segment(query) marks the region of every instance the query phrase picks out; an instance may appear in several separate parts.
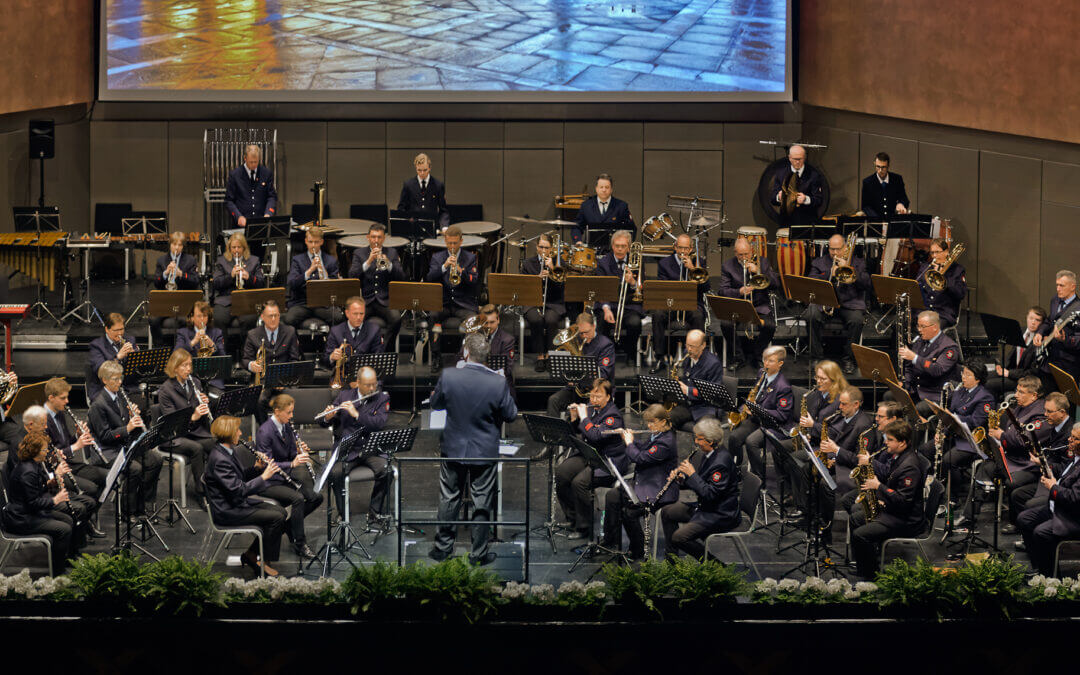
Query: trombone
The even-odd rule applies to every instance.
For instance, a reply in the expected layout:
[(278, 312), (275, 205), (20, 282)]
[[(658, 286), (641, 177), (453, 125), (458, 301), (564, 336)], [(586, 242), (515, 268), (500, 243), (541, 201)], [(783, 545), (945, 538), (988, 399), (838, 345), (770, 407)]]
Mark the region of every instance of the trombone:
[[(642, 266), (642, 244), (638, 242), (633, 242), (630, 247), (625, 267), (620, 283), (620, 290), (618, 302), (617, 313), (613, 336), (615, 340), (619, 339), (627, 298), (629, 284), (626, 280), (626, 273), (629, 272), (635, 276), (635, 281), (640, 282), (639, 276)], [(641, 302), (642, 298), (640, 290), (640, 283), (637, 283), (629, 301), (636, 302)]]

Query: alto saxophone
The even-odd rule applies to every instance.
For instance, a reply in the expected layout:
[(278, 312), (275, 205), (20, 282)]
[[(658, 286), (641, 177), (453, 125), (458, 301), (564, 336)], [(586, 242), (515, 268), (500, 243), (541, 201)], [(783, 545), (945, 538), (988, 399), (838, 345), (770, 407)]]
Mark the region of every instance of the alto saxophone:
[[(879, 504), (874, 490), (862, 489), (862, 485), (868, 480), (877, 477), (871, 463), (858, 465), (851, 470), (849, 477), (859, 485), (860, 491), (855, 501), (862, 506), (867, 523), (873, 521), (878, 513)], [(869, 456), (867, 435), (875, 428), (871, 426), (860, 434), (858, 441), (858, 456)]]
[[(813, 392), (807, 392), (801, 397), (799, 420), (809, 415), (807, 403), (807, 398)], [(792, 428), (789, 435), (793, 438), (799, 438), (800, 424), (798, 420)]]
[[(746, 419), (750, 414), (748, 409), (744, 404), (740, 410), (741, 411), (728, 413), (728, 418), (731, 429), (734, 429)], [(755, 401), (759, 390), (765, 379), (767, 372), (763, 370), (762, 375), (752, 389), (747, 394), (746, 401)]]
[(832, 468), (835, 464), (835, 458), (829, 458), (823, 450), (821, 450), (821, 445), (830, 440), (828, 433), (829, 420), (834, 418), (842, 413), (838, 411), (822, 420), (819, 446), (816, 452), (819, 460), (828, 468)]

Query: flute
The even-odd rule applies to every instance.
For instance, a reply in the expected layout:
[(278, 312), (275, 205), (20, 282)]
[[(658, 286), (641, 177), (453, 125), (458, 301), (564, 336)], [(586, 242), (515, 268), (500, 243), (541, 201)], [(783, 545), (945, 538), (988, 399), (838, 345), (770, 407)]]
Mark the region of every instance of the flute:
[(357, 399), (349, 401), (319, 413), (314, 416), (313, 419), (318, 420), (324, 417), (337, 412), (346, 408), (346, 403), (351, 403), (355, 406), (360, 404), (366, 400), (380, 394), (379, 389), (368, 394), (363, 395)]
[(640, 430), (621, 428), (619, 429), (607, 429), (599, 431), (601, 435), (614, 435), (616, 434), (621, 435), (623, 431), (628, 431), (634, 434), (652, 434), (657, 432), (647, 429)]

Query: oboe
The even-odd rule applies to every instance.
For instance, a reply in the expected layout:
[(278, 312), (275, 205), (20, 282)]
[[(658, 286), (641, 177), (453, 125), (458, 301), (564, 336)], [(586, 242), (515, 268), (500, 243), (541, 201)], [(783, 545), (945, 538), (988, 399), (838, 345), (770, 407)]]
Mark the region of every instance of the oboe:
[[(48, 447), (48, 451), (54, 461), (52, 470), (56, 477), (59, 486), (65, 488), (66, 484), (63, 480), (61, 475), (58, 471), (60, 464), (64, 461), (58, 449), (50, 443)], [(74, 474), (70, 474), (70, 484), (77, 494), (83, 494), (83, 491), (75, 479)]]
[(269, 466), (273, 467), (274, 472), (282, 476), (285, 481), (292, 487), (297, 490), (301, 489), (300, 484), (266, 454), (253, 448), (245, 441), (242, 440), (238, 443), (251, 451), (254, 456)]
[[(84, 433), (88, 434), (89, 432), (86, 426), (76, 418), (70, 408), (66, 407), (64, 409), (71, 418), (81, 436)], [(106, 467), (109, 467), (109, 462), (96, 442), (91, 435), (91, 446), (97, 454), (99, 458)]]
[[(295, 439), (297, 450), (299, 453), (302, 443), (306, 448), (306, 446), (301, 439), (295, 427), (290, 423), (289, 425)], [(303, 462), (303, 464), (307, 469), (313, 480), (316, 480), (316, 474), (311, 464), (307, 462)]]

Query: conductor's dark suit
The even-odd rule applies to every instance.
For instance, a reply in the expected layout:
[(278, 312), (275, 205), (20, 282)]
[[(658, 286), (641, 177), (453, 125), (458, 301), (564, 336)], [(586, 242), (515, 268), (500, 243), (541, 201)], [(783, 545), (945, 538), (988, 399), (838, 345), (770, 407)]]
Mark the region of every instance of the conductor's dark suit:
[(571, 231), (573, 242), (579, 242), (585, 236), (586, 227), (591, 231), (587, 242), (590, 246), (597, 247), (607, 250), (609, 246), (609, 239), (612, 232), (622, 229), (629, 230), (633, 238), (635, 226), (628, 204), (624, 201), (612, 196), (603, 212), (596, 196), (592, 196), (583, 202), (576, 217), (576, 224)]
[(425, 181), (426, 185), (422, 185), (418, 177), (414, 176), (404, 182), (401, 190), (397, 211), (419, 212), (429, 212), (435, 220), (436, 226), (440, 229), (448, 227), (450, 223), (445, 194), (445, 186), (443, 182), (433, 176), (429, 175)]
[(274, 216), (277, 204), (277, 196), (273, 180), (273, 173), (267, 166), (259, 165), (256, 170), (256, 177), (253, 181), (246, 166), (239, 166), (231, 171), (228, 178), (226, 190), (225, 206), (235, 224), (242, 215), (247, 219)]

